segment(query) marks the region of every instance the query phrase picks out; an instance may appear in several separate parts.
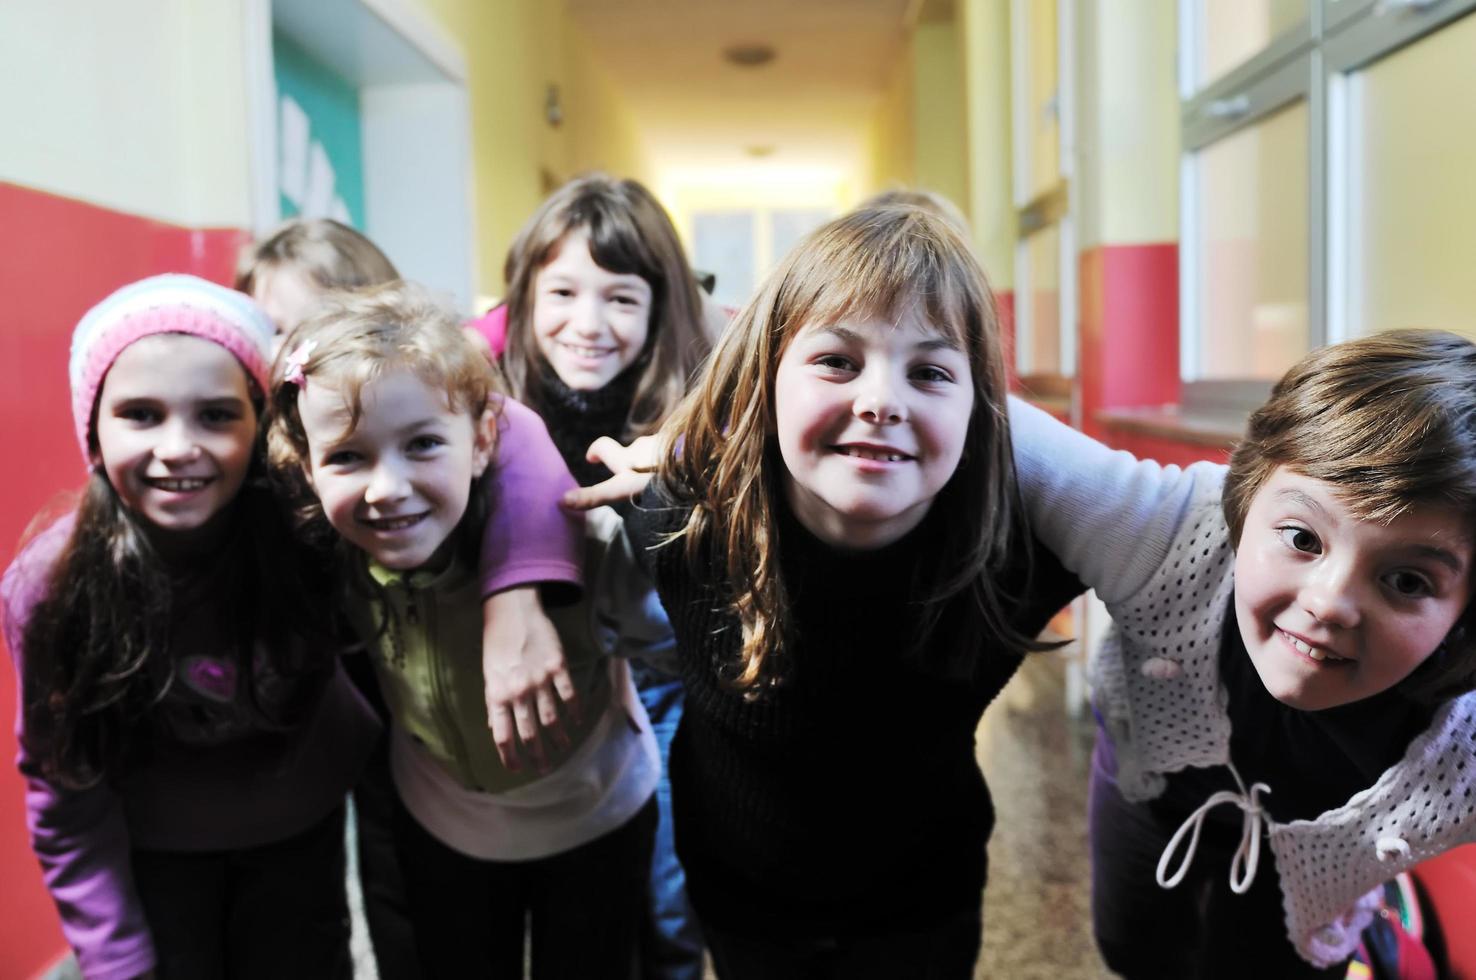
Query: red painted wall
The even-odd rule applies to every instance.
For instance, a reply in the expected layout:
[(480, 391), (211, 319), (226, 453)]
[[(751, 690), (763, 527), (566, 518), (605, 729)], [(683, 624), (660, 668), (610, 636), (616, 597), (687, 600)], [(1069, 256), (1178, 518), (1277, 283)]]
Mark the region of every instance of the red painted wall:
[[(0, 182), (0, 429), (0, 451), (9, 462), (0, 509), (0, 566), (9, 564), (22, 533), (35, 513), (62, 491), (80, 486), (86, 474), (73, 435), (67, 379), (67, 361), (71, 330), (83, 313), (112, 290), (130, 281), (161, 272), (190, 272), (225, 284), (232, 280), (237, 251), (248, 235), (236, 229), (189, 229)], [(9, 762), (15, 758), (14, 715), (16, 692), (14, 673), (6, 666), (0, 672), (0, 790), (0, 978), (33, 976), (65, 952), (56, 916), (29, 845), (24, 821), (22, 780)]]
[(1013, 391), (1018, 388), (1015, 355), (1015, 305), (1013, 290), (1002, 290), (995, 293), (996, 307), (1000, 327), (1002, 347), (1008, 376), (1009, 389)]
[(1102, 409), (1150, 406), (1178, 403), (1180, 396), (1178, 337), (1178, 263), (1176, 243), (1140, 245), (1104, 245), (1083, 251), (1079, 258), (1079, 387), (1084, 431), (1099, 439), (1105, 436), (1094, 416)]

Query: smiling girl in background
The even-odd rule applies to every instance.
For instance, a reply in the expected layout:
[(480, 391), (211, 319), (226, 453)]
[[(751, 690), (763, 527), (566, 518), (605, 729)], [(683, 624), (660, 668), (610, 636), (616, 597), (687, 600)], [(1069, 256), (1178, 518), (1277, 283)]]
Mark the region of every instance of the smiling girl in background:
[(378, 725), (338, 669), (327, 562), (296, 545), (260, 476), (255, 447), (273, 326), (247, 297), (190, 276), (159, 276), (124, 287), (90, 310), (74, 331), (70, 369), (74, 422), (91, 475), (79, 507), (29, 541), (4, 577), (5, 631), (21, 678), (20, 755), (32, 841), (67, 936), (86, 977), (350, 977), (342, 802), (370, 751)]
[(1185, 470), (1132, 460), (1027, 409), (1014, 413), (1016, 442), (1035, 531), (1104, 599), (1118, 626), (1093, 662), (1093, 693), (1101, 724), (1092, 774), (1093, 909), (1097, 940), (1108, 965), (1125, 977), (1343, 977), (1384, 882), (1420, 861), (1476, 838), (1476, 656), (1470, 622), (1476, 535), (1476, 345), (1452, 334), (1407, 330), (1315, 350), (1289, 371), (1252, 419), (1228, 469), (1204, 462)]
[[(569, 469), (583, 487), (609, 478), (608, 468), (585, 457), (592, 444), (603, 437), (624, 441), (653, 431), (670, 414), (709, 349), (700, 291), (667, 214), (639, 182), (595, 174), (574, 179), (549, 197), (525, 225), (509, 252), (506, 267), (509, 290), (506, 347), (501, 359), (513, 393), (542, 415)], [(650, 915), (643, 936), (643, 973), (650, 980), (699, 980), (702, 972), (702, 942), (685, 894), (684, 877), (672, 843), (669, 785), (664, 778), (657, 793), (661, 809), (651, 875)], [(682, 688), (678, 679), (646, 663), (633, 663), (632, 670), (664, 757), (682, 715)], [(628, 511), (628, 500), (614, 506)]]

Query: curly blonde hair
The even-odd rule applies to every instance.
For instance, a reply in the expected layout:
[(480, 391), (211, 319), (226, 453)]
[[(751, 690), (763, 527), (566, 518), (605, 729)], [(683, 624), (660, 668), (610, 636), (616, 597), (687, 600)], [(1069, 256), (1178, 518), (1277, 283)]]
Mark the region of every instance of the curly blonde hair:
[[(343, 393), (349, 410), (349, 430), (357, 426), (362, 410), (362, 391), (373, 380), (392, 370), (408, 370), (431, 388), (443, 390), (453, 411), (479, 419), (487, 409), (499, 410), (501, 402), (493, 396), (503, 390), (494, 366), (465, 336), (458, 317), (436, 301), (419, 285), (397, 281), (366, 289), (328, 294), (322, 307), (289, 334), (272, 369), (266, 442), (268, 465), (280, 493), (292, 504), (300, 528), (312, 534), (328, 533), (320, 504), (303, 476), (309, 469), (309, 444), (298, 407), (299, 395), (305, 385), (326, 381)], [(296, 383), (285, 378), (293, 363), (300, 365), (301, 377)], [(473, 493), (474, 504), (486, 495)]]

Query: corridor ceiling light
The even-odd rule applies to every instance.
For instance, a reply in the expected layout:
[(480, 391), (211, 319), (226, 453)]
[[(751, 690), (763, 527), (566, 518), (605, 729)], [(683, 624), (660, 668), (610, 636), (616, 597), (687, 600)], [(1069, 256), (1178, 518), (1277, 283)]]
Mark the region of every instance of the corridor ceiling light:
[(776, 58), (776, 51), (772, 46), (760, 43), (744, 43), (731, 45), (722, 51), (722, 57), (731, 64), (743, 68), (751, 68), (758, 67), (768, 64)]

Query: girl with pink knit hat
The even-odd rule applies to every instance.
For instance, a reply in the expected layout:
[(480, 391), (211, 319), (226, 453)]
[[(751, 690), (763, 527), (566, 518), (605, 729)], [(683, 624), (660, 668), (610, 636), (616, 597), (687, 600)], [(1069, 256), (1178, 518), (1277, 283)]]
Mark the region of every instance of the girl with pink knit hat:
[(297, 544), (264, 483), (256, 439), (274, 327), (248, 297), (189, 275), (148, 278), (118, 290), (87, 313), (75, 329), (69, 371), (76, 434), (91, 474), (77, 507), (29, 541), (0, 582), (6, 641), (16, 662), (22, 695), (17, 725), (32, 844), (83, 973), (87, 978), (176, 977), (350, 977), (345, 889), (342, 804), (372, 745), (378, 723), (342, 675), (329, 564)]

